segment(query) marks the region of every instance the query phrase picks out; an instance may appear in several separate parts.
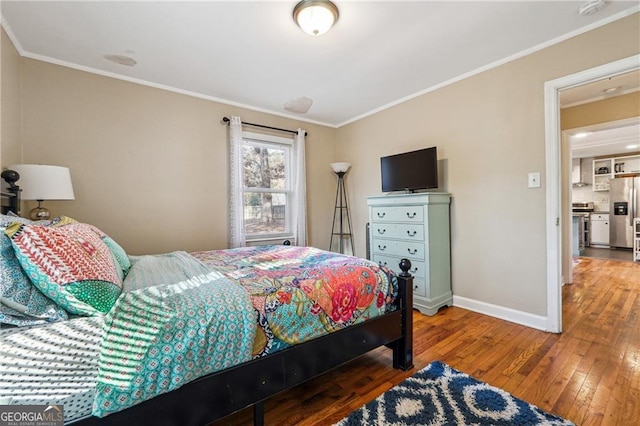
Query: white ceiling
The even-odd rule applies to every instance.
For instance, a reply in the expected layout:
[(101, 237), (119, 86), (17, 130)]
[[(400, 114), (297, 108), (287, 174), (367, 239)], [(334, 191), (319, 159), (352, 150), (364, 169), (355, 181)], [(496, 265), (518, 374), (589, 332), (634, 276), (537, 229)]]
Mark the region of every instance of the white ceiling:
[[(571, 145), (572, 153), (572, 157), (577, 158), (583, 158), (621, 154), (628, 154), (640, 152), (640, 117), (636, 118), (617, 122), (612, 122), (580, 129), (574, 129), (567, 131)], [(581, 133), (586, 134), (581, 137), (574, 136)]]
[[(337, 127), (410, 98), (640, 10), (638, 1), (608, 1), (605, 8), (591, 16), (580, 16), (577, 11), (584, 1), (406, 1), (335, 1), (341, 16), (333, 29), (323, 36), (312, 37), (302, 32), (292, 21), (292, 11), (297, 1), (141, 1), (4, 1), (0, 3), (3, 25), (23, 56), (266, 112)], [(283, 110), (286, 103), (304, 96), (314, 101), (308, 113), (298, 115)], [(105, 60), (104, 55), (119, 55), (134, 59), (138, 65), (130, 67)]]

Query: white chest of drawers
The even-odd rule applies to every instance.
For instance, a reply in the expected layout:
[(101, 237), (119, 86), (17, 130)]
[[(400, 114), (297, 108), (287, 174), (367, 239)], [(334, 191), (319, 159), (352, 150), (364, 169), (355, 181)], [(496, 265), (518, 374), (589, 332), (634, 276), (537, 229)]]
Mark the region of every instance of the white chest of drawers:
[(428, 315), (433, 315), (444, 305), (452, 306), (449, 213), (450, 195), (445, 193), (420, 193), (410, 194), (378, 196), (368, 197), (370, 259), (388, 267), (397, 273), (401, 272), (398, 265), (402, 258), (408, 258), (412, 264), (410, 272), (414, 277), (414, 307)]

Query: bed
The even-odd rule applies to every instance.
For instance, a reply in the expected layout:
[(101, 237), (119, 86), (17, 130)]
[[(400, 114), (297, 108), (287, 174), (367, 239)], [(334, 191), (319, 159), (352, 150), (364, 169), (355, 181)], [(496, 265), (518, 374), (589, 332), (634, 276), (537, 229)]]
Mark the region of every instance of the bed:
[[(87, 294), (94, 294), (95, 288), (69, 286), (74, 295), (49, 294), (54, 290), (39, 282), (43, 292), (69, 315), (54, 321), (2, 328), (0, 397), (18, 404), (64, 404), (66, 422), (79, 425), (155, 424), (166, 425), (203, 425), (252, 405), (255, 425), (263, 422), (263, 400), (323, 373), (382, 345), (393, 351), (393, 368), (412, 369), (412, 279), (408, 272), (410, 264), (403, 261), (399, 277), (373, 262), (309, 247), (271, 246), (189, 253), (177, 252), (151, 256), (127, 256), (111, 238), (90, 225), (63, 218), (47, 224), (13, 222), (5, 227), (4, 244), (9, 240), (18, 260), (33, 282), (38, 281), (26, 255), (17, 246), (35, 247), (34, 239), (44, 235), (65, 253), (74, 250), (55, 238), (68, 238), (67, 231), (81, 236), (79, 247), (95, 256), (107, 251), (117, 272), (122, 269), (122, 290), (115, 297), (107, 285), (94, 306), (83, 306)], [(159, 355), (141, 361), (143, 352)], [(156, 364), (171, 363), (154, 370)], [(101, 242), (107, 247), (94, 250)], [(223, 298), (223, 304), (212, 303)]]

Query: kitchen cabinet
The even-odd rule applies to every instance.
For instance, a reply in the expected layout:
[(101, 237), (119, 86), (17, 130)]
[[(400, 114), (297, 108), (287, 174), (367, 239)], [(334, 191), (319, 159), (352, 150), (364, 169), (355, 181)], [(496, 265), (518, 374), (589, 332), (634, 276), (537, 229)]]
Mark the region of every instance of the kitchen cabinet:
[(640, 156), (629, 156), (627, 157), (619, 157), (613, 158), (613, 170), (614, 176), (627, 174), (632, 173), (640, 173)]
[(401, 259), (406, 258), (410, 260), (412, 265), (409, 271), (414, 277), (414, 307), (426, 315), (433, 315), (443, 306), (452, 304), (449, 215), (450, 195), (445, 193), (417, 193), (413, 194), (389, 195), (368, 197), (370, 256), (371, 260), (389, 268), (397, 273), (401, 272), (398, 265)]
[(610, 157), (606, 159), (597, 159), (593, 161), (593, 191), (609, 191), (609, 180), (613, 177), (612, 173), (612, 169), (613, 161)]
[(609, 214), (601, 213), (592, 213), (590, 216), (590, 239), (591, 237), (590, 245), (605, 246), (609, 246)]
[[(632, 156), (624, 156), (608, 158), (599, 158), (594, 160), (593, 165), (593, 191), (608, 191), (609, 189), (610, 179), (631, 174), (640, 174), (640, 155), (634, 155)], [(573, 180), (573, 168), (572, 170), (572, 182)]]

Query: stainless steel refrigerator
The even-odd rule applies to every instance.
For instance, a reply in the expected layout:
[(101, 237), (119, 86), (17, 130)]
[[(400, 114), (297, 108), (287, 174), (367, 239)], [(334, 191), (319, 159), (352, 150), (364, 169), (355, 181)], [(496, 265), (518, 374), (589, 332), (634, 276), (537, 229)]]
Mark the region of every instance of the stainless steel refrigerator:
[(633, 221), (634, 217), (640, 217), (640, 213), (638, 191), (640, 191), (640, 177), (627, 177), (623, 178), (614, 178), (610, 180), (610, 190), (609, 194), (610, 206), (610, 244), (612, 247), (633, 248)]

